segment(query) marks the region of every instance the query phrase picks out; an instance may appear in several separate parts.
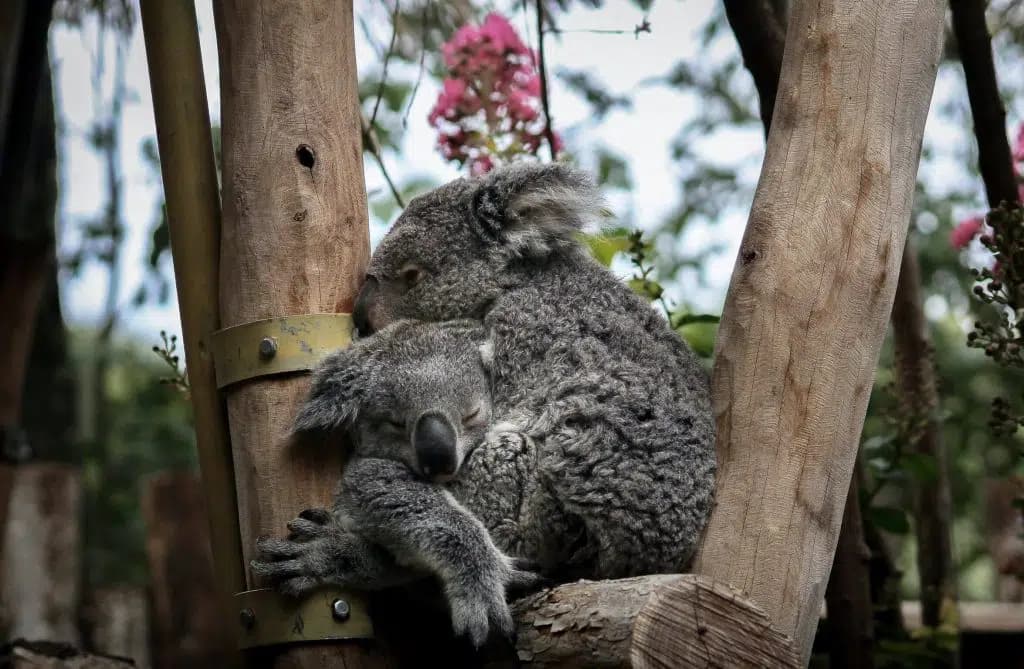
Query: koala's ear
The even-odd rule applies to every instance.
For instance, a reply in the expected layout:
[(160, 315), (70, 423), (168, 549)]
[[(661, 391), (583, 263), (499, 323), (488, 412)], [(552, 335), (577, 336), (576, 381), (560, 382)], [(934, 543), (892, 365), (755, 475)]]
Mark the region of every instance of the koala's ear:
[(363, 365), (358, 364), (359, 353), (351, 348), (341, 350), (331, 354), (322, 361), (314, 373), (309, 391), (293, 422), (292, 434), (327, 433), (351, 426), (356, 419), (362, 399), (362, 389), (365, 385)]
[(561, 163), (545, 164), (521, 162), (498, 168), (482, 178), (472, 201), (472, 211), (474, 224), (483, 238), (496, 241), (512, 255), (537, 258), (546, 256), (555, 249), (574, 243), (574, 234), (603, 215), (604, 204), (598, 188), (589, 174)]

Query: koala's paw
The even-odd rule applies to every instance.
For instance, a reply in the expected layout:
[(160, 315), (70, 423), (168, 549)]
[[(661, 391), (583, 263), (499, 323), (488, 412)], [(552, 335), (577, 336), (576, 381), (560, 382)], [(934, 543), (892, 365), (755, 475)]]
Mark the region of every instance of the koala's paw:
[(285, 539), (262, 538), (257, 541), (257, 556), (250, 564), (254, 574), (270, 587), (290, 596), (299, 597), (326, 583), (335, 582), (339, 565), (340, 528), (332, 525), (330, 513), (321, 509), (302, 511), (299, 517), (288, 522), (289, 536)]
[(510, 574), (506, 583), (506, 594), (509, 599), (515, 599), (555, 586), (554, 581), (540, 574), (540, 564), (533, 560), (525, 558), (510, 558)]
[(484, 646), (491, 634), (497, 634), (503, 639), (512, 641), (515, 629), (510, 609), (505, 600), (503, 589), (499, 587), (491, 588), (477, 586), (453, 591), (449, 590), (448, 597), (451, 610), (453, 629), (456, 636), (467, 638), (477, 650)]

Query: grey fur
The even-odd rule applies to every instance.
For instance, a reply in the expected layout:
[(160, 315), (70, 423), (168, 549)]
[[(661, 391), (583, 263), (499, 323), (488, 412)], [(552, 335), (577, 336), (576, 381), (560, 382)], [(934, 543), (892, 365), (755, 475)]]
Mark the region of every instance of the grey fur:
[[(325, 583), (370, 590), (399, 585), (428, 574), (439, 578), (451, 610), (454, 631), (480, 646), (492, 630), (508, 637), (513, 632), (512, 617), (505, 600), (506, 590), (530, 589), (542, 578), (526, 568), (529, 563), (509, 557), (499, 549), (474, 510), (480, 501), (471, 494), (459, 500), (452, 491), (476, 493), (476, 488), (454, 487), (450, 490), (423, 478), (412, 445), (412, 427), (424, 413), (444, 415), (457, 435), (461, 457), (482, 440), (491, 411), (486, 375), (478, 349), (484, 334), (478, 325), (456, 323), (425, 324), (402, 321), (327, 358), (315, 374), (308, 397), (295, 420), (295, 431), (346, 432), (354, 453), (347, 465), (333, 511), (309, 509), (289, 524), (290, 535), (287, 540), (263, 539), (258, 543), (259, 557), (252, 565), (255, 572), (285, 593), (299, 595)], [(479, 465), (469, 469), (481, 474)]]
[[(423, 556), (439, 549), (428, 533), (409, 531), (402, 522), (431, 523), (430, 515), (396, 521), (400, 506), (438, 508), (446, 520), (432, 530), (482, 547), (492, 540), (498, 554), (516, 555), (536, 563), (542, 573), (561, 581), (578, 577), (607, 578), (682, 570), (687, 566), (711, 508), (715, 467), (714, 436), (706, 374), (693, 354), (660, 315), (609, 272), (589, 258), (575, 240), (575, 233), (600, 211), (600, 197), (588, 177), (565, 166), (522, 164), (497, 170), (482, 179), (456, 181), (413, 200), (373, 255), (356, 314), (363, 327), (378, 330), (403, 318), (437, 321), (472, 319), (481, 329), (491, 385), (493, 424), (479, 448), (460, 447), (462, 468), (446, 488), (471, 512), (461, 516), (437, 486), (418, 480), (408, 440), (368, 440), (382, 416), (367, 415), (365, 426), (358, 411), (395, 410), (385, 391), (388, 365), (412, 371), (417, 366), (399, 358), (412, 350), (390, 340), (410, 342), (425, 331), (403, 323), (355, 344), (349, 351), (379, 347), (367, 369), (321, 370), (297, 424), (303, 430), (347, 426), (358, 435), (356, 452), (371, 457), (359, 444), (374, 443), (384, 470), (355, 479), (350, 465), (339, 499), (337, 530), (361, 533), (396, 556), (422, 556), (413, 570), (442, 571), (443, 564), (459, 566), (459, 578), (478, 578), (476, 600), (493, 602), (501, 567), (482, 553), (450, 550), (437, 562)], [(325, 564), (334, 549), (318, 545), (318, 536), (307, 552), (308, 568), (284, 577), (275, 570), (276, 558), (268, 556), (258, 569), (285, 590), (304, 590), (312, 580), (372, 586), (396, 578), (387, 568), (367, 568), (369, 549), (350, 561), (369, 574), (344, 572)], [(456, 345), (445, 349), (452, 389), (468, 382), (474, 368)], [(421, 388), (404, 396), (422, 412), (421, 400), (450, 402)], [(379, 485), (378, 474), (392, 483), (364, 497), (359, 486)], [(466, 516), (476, 516), (491, 536), (485, 541)], [(487, 613), (489, 623), (504, 630), (505, 615)], [(389, 500), (394, 517), (382, 512), (376, 498)], [(333, 533), (334, 540), (348, 547), (352, 537)], [(407, 480), (400, 477), (395, 462), (405, 463)], [(457, 325), (472, 339), (470, 325)], [(373, 535), (372, 524), (387, 528)]]
[[(548, 497), (539, 509), (525, 510), (498, 545), (511, 552), (540, 558), (544, 572), (604, 578), (677, 571), (687, 566), (711, 509), (715, 468), (714, 431), (707, 375), (693, 353), (653, 308), (585, 253), (574, 236), (601, 211), (601, 197), (588, 175), (561, 164), (520, 163), (495, 170), (481, 179), (459, 179), (413, 200), (375, 251), (368, 269), (369, 279), (360, 296), (357, 320), (374, 330), (401, 318), (435, 321), (470, 318), (481, 322), (488, 336), (494, 410), (507, 443), (516, 443), (516, 462), (532, 458)], [(494, 508), (504, 503), (504, 489), (492, 490)], [(572, 537), (576, 542), (551, 543), (553, 537)]]

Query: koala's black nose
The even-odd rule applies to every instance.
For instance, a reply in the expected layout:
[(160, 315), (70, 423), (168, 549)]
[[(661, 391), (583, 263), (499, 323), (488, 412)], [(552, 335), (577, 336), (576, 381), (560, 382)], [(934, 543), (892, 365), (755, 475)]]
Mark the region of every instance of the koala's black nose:
[(370, 321), (370, 305), (378, 286), (378, 282), (376, 278), (371, 275), (368, 275), (356, 298), (352, 316), (357, 335), (363, 337), (373, 334), (374, 329)]
[(413, 445), (421, 471), (428, 478), (453, 475), (458, 468), (457, 437), (453, 428), (446, 418), (436, 413), (426, 413), (417, 420), (413, 433)]

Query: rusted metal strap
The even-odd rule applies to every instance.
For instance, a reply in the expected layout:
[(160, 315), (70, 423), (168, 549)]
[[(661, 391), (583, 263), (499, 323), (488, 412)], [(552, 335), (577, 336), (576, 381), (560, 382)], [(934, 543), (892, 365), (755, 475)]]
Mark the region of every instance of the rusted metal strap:
[(238, 613), (239, 635), (239, 649), (245, 649), (261, 646), (330, 640), (373, 639), (373, 627), (367, 612), (364, 598), (337, 588), (323, 588), (301, 599), (290, 598), (268, 589), (249, 590), (235, 594), (233, 600)]
[(218, 389), (244, 380), (267, 375), (311, 370), (328, 353), (346, 346), (351, 342), (353, 327), (350, 314), (332, 314), (299, 315), (255, 321), (234, 326), (214, 332), (210, 337), (210, 347), (213, 357)]

